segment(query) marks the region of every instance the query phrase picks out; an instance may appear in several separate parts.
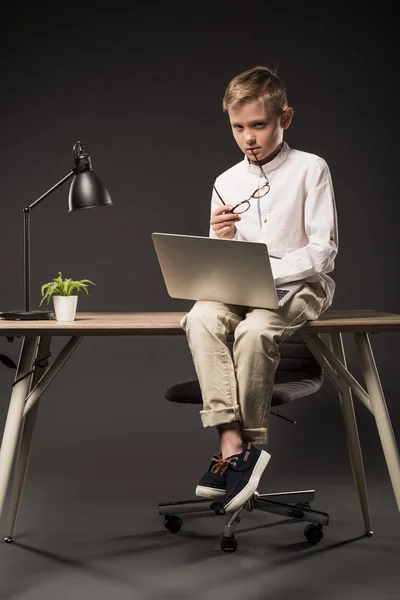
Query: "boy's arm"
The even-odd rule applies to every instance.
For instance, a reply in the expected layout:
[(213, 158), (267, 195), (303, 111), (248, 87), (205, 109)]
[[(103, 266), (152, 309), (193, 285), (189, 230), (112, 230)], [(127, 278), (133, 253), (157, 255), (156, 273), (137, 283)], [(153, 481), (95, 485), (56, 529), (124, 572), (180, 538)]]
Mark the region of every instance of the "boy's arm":
[(305, 231), (308, 238), (308, 245), (288, 253), (279, 260), (270, 260), (276, 286), (293, 281), (304, 279), (314, 275), (333, 270), (330, 266), (333, 262), (338, 251), (337, 217), (331, 176), (328, 166), (324, 160), (319, 158), (311, 169), (306, 179), (307, 189), (307, 196), (305, 201), (304, 216)]

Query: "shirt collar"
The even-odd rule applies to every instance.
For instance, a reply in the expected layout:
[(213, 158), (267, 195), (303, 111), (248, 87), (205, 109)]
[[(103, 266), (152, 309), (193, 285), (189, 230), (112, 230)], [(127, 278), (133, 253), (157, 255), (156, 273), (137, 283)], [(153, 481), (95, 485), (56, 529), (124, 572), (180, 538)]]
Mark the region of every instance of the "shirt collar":
[[(289, 153), (290, 149), (289, 145), (284, 141), (282, 147), (279, 153), (275, 156), (273, 160), (269, 162), (262, 166), (263, 171), (267, 174), (279, 167), (287, 158)], [(260, 170), (258, 165), (250, 163), (248, 157), (245, 155), (244, 160), (246, 168), (249, 173), (260, 174)]]

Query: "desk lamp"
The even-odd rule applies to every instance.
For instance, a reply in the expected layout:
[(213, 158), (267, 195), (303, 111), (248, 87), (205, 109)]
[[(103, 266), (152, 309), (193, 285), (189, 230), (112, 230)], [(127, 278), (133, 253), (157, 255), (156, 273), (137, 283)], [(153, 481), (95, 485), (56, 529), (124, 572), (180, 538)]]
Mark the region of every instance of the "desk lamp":
[(84, 151), (81, 143), (79, 140), (73, 147), (74, 168), (62, 179), (29, 206), (23, 209), (24, 219), (24, 276), (25, 310), (9, 311), (0, 313), (0, 318), (11, 320), (45, 320), (54, 318), (54, 313), (50, 311), (30, 309), (30, 215), (32, 210), (48, 196), (72, 177), (74, 177), (69, 190), (69, 212), (95, 207), (108, 206), (113, 204), (109, 194), (103, 182), (93, 170), (90, 157)]

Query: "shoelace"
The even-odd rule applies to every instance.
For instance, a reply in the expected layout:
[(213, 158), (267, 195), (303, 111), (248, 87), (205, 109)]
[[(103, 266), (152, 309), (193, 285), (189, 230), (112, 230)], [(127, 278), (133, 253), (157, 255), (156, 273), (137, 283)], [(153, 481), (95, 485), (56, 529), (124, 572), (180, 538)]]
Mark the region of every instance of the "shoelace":
[(212, 472), (216, 474), (224, 475), (229, 466), (233, 463), (236, 457), (231, 457), (227, 459), (223, 459), (221, 455), (213, 455), (212, 459), (211, 460), (215, 463), (211, 469)]

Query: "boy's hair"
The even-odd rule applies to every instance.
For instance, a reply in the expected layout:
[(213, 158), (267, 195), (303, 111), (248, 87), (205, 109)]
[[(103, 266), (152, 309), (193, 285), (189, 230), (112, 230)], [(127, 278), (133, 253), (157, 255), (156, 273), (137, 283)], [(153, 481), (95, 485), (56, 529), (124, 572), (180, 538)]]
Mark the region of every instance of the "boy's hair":
[(256, 66), (246, 71), (241, 73), (232, 79), (226, 89), (223, 101), (223, 111), (227, 112), (229, 108), (241, 103), (251, 100), (261, 100), (268, 99), (271, 103), (273, 108), (278, 115), (282, 113), (288, 108), (287, 92), (285, 84), (280, 78), (275, 71), (263, 66)]

